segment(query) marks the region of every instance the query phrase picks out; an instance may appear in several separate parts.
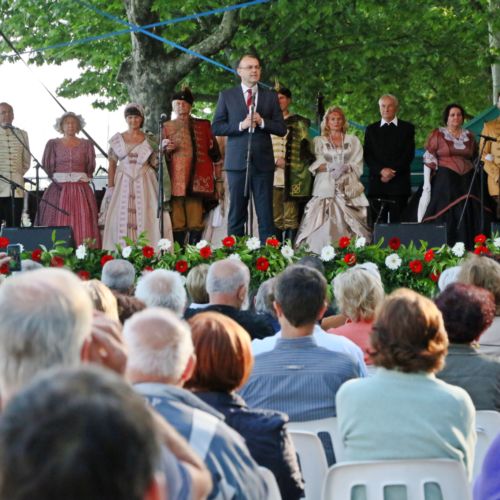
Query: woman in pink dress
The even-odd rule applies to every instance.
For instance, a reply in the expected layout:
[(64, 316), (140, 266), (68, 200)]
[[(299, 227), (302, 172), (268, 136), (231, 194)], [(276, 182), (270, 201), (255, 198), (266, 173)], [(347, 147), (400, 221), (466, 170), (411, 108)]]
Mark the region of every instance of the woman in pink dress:
[[(63, 134), (62, 138), (48, 140), (45, 148), (42, 167), (52, 182), (45, 192), (41, 201), (37, 215), (35, 224), (39, 226), (71, 226), (76, 246), (85, 242), (91, 246), (98, 248), (102, 245), (97, 220), (98, 211), (95, 196), (89, 184), (95, 169), (95, 153), (93, 144), (88, 140), (75, 137), (86, 124), (82, 117), (72, 112), (66, 112), (56, 120), (55, 129)], [(65, 211), (57, 210), (54, 206)]]

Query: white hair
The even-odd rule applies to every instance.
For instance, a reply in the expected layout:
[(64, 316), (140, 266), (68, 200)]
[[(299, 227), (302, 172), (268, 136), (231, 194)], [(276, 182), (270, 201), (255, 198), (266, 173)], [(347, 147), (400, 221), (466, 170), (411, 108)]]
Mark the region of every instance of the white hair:
[(143, 301), (149, 307), (162, 307), (167, 308), (175, 312), (179, 316), (183, 315), (187, 302), (187, 295), (181, 275), (177, 272), (163, 269), (157, 269), (146, 274), (138, 281), (135, 293), (135, 297)]
[(250, 274), (246, 265), (239, 261), (231, 259), (224, 259), (211, 264), (207, 276), (206, 287), (208, 294), (219, 293), (236, 293), (241, 285), (248, 287), (250, 280)]
[(444, 270), (439, 277), (438, 282), (438, 287), (440, 291), (444, 291), (445, 288), (450, 284), (458, 281), (458, 276), (461, 270), (460, 266), (454, 266), (448, 268)]
[(124, 339), (128, 349), (127, 369), (151, 376), (167, 378), (175, 382), (179, 380), (187, 365), (188, 361), (194, 350), (190, 329), (187, 323), (180, 319), (171, 311), (161, 308), (150, 308), (137, 313), (125, 322), (123, 333)]
[(0, 288), (0, 390), (3, 396), (9, 395), (25, 385), (41, 370), (55, 366), (74, 366), (80, 363), (80, 352), (85, 339), (91, 335), (92, 303), (80, 280), (72, 273), (66, 270), (45, 268), (27, 273), (21, 273), (8, 279)]
[(397, 108), (399, 108), (399, 101), (397, 97), (391, 94), (384, 94), (379, 98), (378, 102), (379, 106), (381, 104), (382, 100), (387, 99), (391, 99)]
[(128, 260), (120, 259), (114, 259), (107, 262), (103, 267), (101, 277), (101, 281), (108, 287), (123, 293), (128, 293), (132, 288), (134, 284), (136, 274), (134, 266)]

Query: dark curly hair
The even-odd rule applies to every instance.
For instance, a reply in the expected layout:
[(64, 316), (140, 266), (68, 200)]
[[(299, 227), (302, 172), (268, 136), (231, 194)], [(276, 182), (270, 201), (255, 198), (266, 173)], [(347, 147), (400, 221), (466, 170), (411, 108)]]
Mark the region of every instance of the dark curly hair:
[(462, 123), (465, 119), (465, 111), (463, 107), (459, 104), (455, 103), (451, 103), (446, 106), (443, 112), (442, 117), (442, 119), (443, 123), (446, 127), (449, 115), (449, 114), (452, 108), (457, 108), (461, 110), (462, 116)]
[(380, 309), (373, 327), (371, 338), (372, 351), (371, 355), (375, 365), (408, 373), (417, 372), (436, 372), (442, 368), (447, 351), (448, 341), (441, 314), (434, 303), (429, 299), (409, 289), (398, 289), (385, 299)]
[(477, 340), (482, 333), (490, 326), (493, 321), (495, 314), (495, 303), (493, 294), (485, 289), (472, 285), (457, 282), (449, 285), (444, 290), (435, 300), (436, 304), (443, 316), (444, 323), (450, 342), (462, 344), (467, 344)]

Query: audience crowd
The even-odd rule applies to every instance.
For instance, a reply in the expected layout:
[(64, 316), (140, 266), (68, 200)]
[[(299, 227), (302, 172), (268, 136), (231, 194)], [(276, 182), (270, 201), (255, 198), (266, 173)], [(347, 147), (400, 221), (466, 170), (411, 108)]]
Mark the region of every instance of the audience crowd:
[[(464, 475), (472, 482), (476, 433), (476, 410), (500, 411), (500, 264), (488, 256), (470, 255), (458, 270), (446, 277), (446, 284), (433, 301), (407, 288), (385, 295), (377, 267), (369, 262), (352, 267), (332, 279), (333, 303), (329, 301), (328, 283), (318, 263), (306, 261), (290, 266), (252, 292), (248, 270), (240, 260), (226, 259), (191, 269), (185, 281), (177, 272), (159, 269), (145, 273), (135, 284), (133, 266), (126, 260), (113, 260), (104, 265), (101, 280), (83, 281), (66, 269), (26, 267), (0, 284), (0, 498), (17, 500), (70, 498), (75, 499), (108, 498), (128, 500), (197, 499), (266, 499), (271, 491), (264, 468), (275, 477), (282, 499), (304, 498), (306, 485), (288, 424), (336, 417), (344, 450), (337, 460), (331, 441), (320, 434), (327, 462), (446, 458), (462, 463)], [(474, 482), (474, 500), (494, 500), (500, 496), (500, 435), (493, 443)], [(426, 500), (441, 499), (438, 485), (426, 488)], [(400, 498), (397, 486), (386, 490), (385, 499)], [(1, 253), (0, 265), (9, 260)]]

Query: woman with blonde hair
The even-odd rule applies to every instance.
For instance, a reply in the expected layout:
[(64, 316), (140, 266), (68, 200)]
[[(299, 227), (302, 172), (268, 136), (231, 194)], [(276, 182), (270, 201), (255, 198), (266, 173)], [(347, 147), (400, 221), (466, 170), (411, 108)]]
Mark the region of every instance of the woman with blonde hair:
[(316, 161), (308, 168), (315, 177), (312, 198), (306, 205), (303, 219), (300, 225), (295, 245), (307, 244), (312, 251), (319, 254), (324, 246), (344, 236), (355, 236), (370, 239), (371, 235), (367, 222), (367, 213), (368, 201), (364, 193), (364, 188), (360, 181), (363, 170), (363, 148), (357, 136), (346, 134), (347, 122), (343, 109), (331, 106), (326, 112), (321, 125), (321, 135), (314, 138), (314, 146)]

